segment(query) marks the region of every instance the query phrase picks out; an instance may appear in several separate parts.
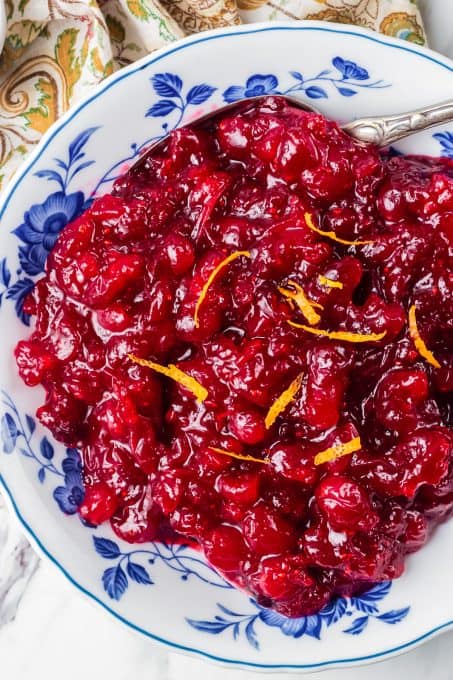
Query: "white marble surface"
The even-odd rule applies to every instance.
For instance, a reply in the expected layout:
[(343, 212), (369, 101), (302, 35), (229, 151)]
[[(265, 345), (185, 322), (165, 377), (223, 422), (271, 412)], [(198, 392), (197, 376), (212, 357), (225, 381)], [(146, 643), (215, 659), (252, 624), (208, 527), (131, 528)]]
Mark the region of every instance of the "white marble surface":
[[(0, 499), (0, 678), (7, 680), (62, 680), (90, 680), (97, 678), (110, 680), (254, 680), (258, 674), (229, 669), (217, 668), (202, 661), (170, 653), (125, 630), (76, 592), (52, 566), (38, 561), (17, 528), (14, 521), (7, 523), (5, 510)], [(353, 670), (345, 669), (325, 672), (322, 677), (326, 680), (376, 680), (384, 677), (389, 680), (453, 680), (453, 633), (441, 636), (403, 656), (371, 666)], [(431, 47), (453, 58), (453, 0), (419, 0), (426, 21)], [(308, 680), (319, 676), (315, 673), (302, 676)], [(277, 680), (288, 675), (276, 674), (272, 678)]]

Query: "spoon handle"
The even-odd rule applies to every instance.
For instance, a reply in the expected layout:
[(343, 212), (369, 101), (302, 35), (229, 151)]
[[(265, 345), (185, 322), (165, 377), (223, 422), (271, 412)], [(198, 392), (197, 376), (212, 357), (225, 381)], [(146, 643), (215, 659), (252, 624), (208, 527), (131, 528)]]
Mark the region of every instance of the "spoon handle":
[(358, 119), (342, 126), (345, 131), (357, 140), (379, 146), (386, 146), (415, 132), (427, 129), (440, 124), (453, 121), (453, 99), (440, 104), (429, 106), (403, 114), (387, 116)]

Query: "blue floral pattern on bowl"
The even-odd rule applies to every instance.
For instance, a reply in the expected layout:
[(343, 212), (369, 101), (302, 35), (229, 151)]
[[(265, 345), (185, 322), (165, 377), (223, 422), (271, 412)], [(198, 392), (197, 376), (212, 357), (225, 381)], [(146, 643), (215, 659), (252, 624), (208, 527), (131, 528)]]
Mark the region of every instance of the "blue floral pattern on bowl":
[(443, 156), (448, 157), (453, 159), (453, 132), (446, 131), (448, 132), (437, 133), (433, 134), (433, 138), (437, 140), (440, 144), (441, 148), (440, 153)]
[[(152, 88), (157, 99), (144, 113), (145, 117), (165, 119), (161, 127), (161, 132), (142, 141), (131, 143), (129, 154), (114, 163), (100, 178), (88, 197), (81, 191), (70, 191), (71, 184), (78, 175), (96, 162), (86, 156), (86, 145), (99, 127), (91, 127), (81, 132), (69, 145), (66, 159), (58, 158), (54, 159), (55, 166), (34, 172), (36, 177), (58, 184), (58, 190), (49, 194), (43, 203), (33, 205), (24, 213), (23, 222), (12, 231), (22, 244), (17, 248), (20, 267), (17, 271), (18, 278), (13, 282), (6, 260), (0, 263), (0, 285), (4, 288), (0, 293), (0, 306), (4, 298), (14, 301), (17, 315), (28, 326), (30, 321), (23, 308), (25, 300), (34, 285), (31, 278), (43, 273), (46, 259), (53, 247), (60, 231), (69, 222), (79, 216), (104, 186), (116, 180), (125, 164), (133, 162), (150, 144), (157, 141), (182, 123), (189, 110), (206, 103), (218, 89), (208, 83), (199, 83), (186, 88), (182, 78), (176, 73), (163, 72), (153, 75), (150, 80)], [(300, 71), (293, 70), (288, 75), (290, 81), (287, 87), (282, 86), (278, 77), (273, 74), (264, 75), (253, 74), (248, 77), (244, 86), (232, 85), (224, 90), (222, 95), (224, 102), (231, 103), (245, 98), (268, 94), (291, 94), (300, 93), (311, 99), (328, 98), (327, 86), (332, 87), (336, 93), (344, 97), (350, 97), (358, 94), (360, 88), (386, 88), (391, 86), (380, 80), (372, 80), (368, 70), (353, 61), (337, 56), (332, 59), (332, 68), (322, 70), (314, 76), (305, 78)]]
[[(295, 619), (289, 619), (271, 610), (265, 609), (250, 599), (255, 611), (245, 614), (236, 613), (218, 603), (219, 610), (230, 618), (217, 615), (210, 621), (187, 618), (187, 623), (201, 632), (216, 634), (232, 629), (235, 640), (243, 631), (249, 644), (259, 650), (258, 639), (254, 627), (258, 622), (280, 629), (283, 634), (296, 638), (306, 635), (320, 639), (322, 631), (346, 616), (361, 613), (343, 632), (358, 635), (364, 631), (371, 617), (394, 625), (407, 616), (410, 607), (380, 613), (376, 603), (385, 598), (391, 587), (391, 582), (379, 584), (363, 595), (351, 598), (338, 598), (314, 615)], [(116, 564), (105, 569), (101, 577), (103, 588), (111, 599), (118, 601), (124, 596), (131, 582), (147, 586), (155, 585), (148, 569), (160, 560), (183, 581), (195, 578), (210, 586), (230, 590), (232, 585), (227, 582), (201, 557), (188, 552), (188, 546), (184, 544), (170, 544), (152, 541), (143, 546), (138, 546), (122, 551), (117, 542), (94, 534), (93, 541), (95, 552), (102, 558)], [(48, 472), (58, 478), (58, 485), (53, 490), (53, 497), (62, 512), (68, 515), (76, 514), (84, 496), (81, 456), (76, 449), (68, 448), (59, 470), (53, 462), (54, 448), (46, 436), (42, 437), (36, 451), (33, 436), (36, 430), (36, 423), (32, 416), (26, 414), (24, 423), (14, 401), (3, 391), (3, 404), (5, 411), (0, 421), (0, 433), (4, 453), (12, 454), (15, 450), (27, 458), (32, 459), (37, 466), (37, 476), (42, 485)]]
[(355, 635), (361, 634), (367, 626), (370, 619), (375, 619), (384, 623), (393, 625), (399, 623), (408, 615), (410, 608), (406, 607), (401, 609), (380, 612), (378, 603), (387, 596), (391, 588), (391, 581), (378, 584), (366, 593), (352, 598), (338, 598), (327, 605), (316, 614), (297, 618), (288, 618), (272, 610), (260, 606), (254, 600), (249, 599), (254, 611), (250, 613), (238, 613), (233, 611), (221, 604), (217, 603), (217, 607), (223, 615), (216, 615), (210, 620), (201, 620), (187, 619), (188, 623), (199, 631), (217, 635), (231, 629), (235, 641), (243, 634), (250, 645), (259, 650), (259, 643), (255, 625), (262, 622), (268, 626), (279, 628), (284, 635), (298, 639), (304, 636), (312, 637), (319, 640), (324, 630), (348, 617), (352, 619), (347, 627), (342, 629), (344, 633)]
[(332, 60), (333, 69), (326, 69), (311, 77), (306, 78), (300, 71), (292, 71), (288, 74), (294, 83), (280, 89), (279, 79), (273, 74), (262, 75), (257, 73), (249, 77), (244, 86), (232, 85), (223, 92), (223, 98), (225, 102), (232, 103), (245, 98), (275, 94), (291, 95), (297, 93), (302, 93), (311, 99), (321, 99), (329, 97), (327, 87), (329, 86), (343, 97), (351, 97), (357, 95), (360, 88), (386, 88), (390, 86), (381, 80), (371, 80), (368, 70), (351, 61), (338, 56)]
[[(206, 564), (200, 554), (187, 547), (150, 543), (132, 547), (115, 538), (109, 528), (81, 524), (76, 515), (84, 493), (79, 452), (59, 446), (31, 416), (35, 401), (17, 388), (14, 374), (5, 378), (0, 426), (3, 451), (0, 479), (30, 534), (76, 585), (127, 625), (178, 648), (248, 667), (304, 668), (359, 661), (392, 653), (392, 647), (413, 645), (417, 639), (433, 633), (438, 624), (453, 625), (447, 614), (442, 621), (431, 617), (425, 627), (420, 626), (420, 599), (416, 592), (409, 602), (398, 584), (381, 584), (358, 598), (341, 598), (311, 617), (290, 620), (262, 607), (239, 593)], [(387, 55), (400, 58), (404, 49), (381, 37), (377, 40), (356, 29), (339, 30), (327, 25), (316, 34), (316, 48), (324, 35), (328, 40), (308, 58), (294, 49), (270, 62), (257, 51), (247, 50), (251, 58), (235, 64), (235, 76), (200, 66), (197, 78), (178, 57), (193, 45), (172, 46), (162, 55), (114, 76), (110, 84), (56, 126), (7, 193), (2, 210), (4, 231), (10, 233), (0, 260), (0, 307), (11, 339), (16, 340), (24, 333), (15, 317), (27, 325), (30, 320), (23, 308), (24, 300), (43, 271), (45, 260), (64, 224), (79, 215), (95, 196), (101, 195), (148, 146), (179, 125), (238, 98), (277, 93), (293, 94), (307, 101), (319, 100), (320, 107), (336, 116), (353, 116), (356, 111), (371, 111), (383, 98), (398, 102), (400, 89), (406, 87), (400, 72), (393, 72)], [(96, 102), (105, 101), (121, 82), (135, 84), (141, 93), (148, 92), (148, 100), (140, 93), (140, 113), (134, 107), (135, 125), (119, 135), (118, 145), (110, 145), (112, 124), (96, 111)], [(83, 577), (75, 559), (69, 566), (61, 549), (30, 511), (20, 489), (21, 474), (36, 483), (36, 493), (45, 504), (45, 513), (64, 513), (67, 530), (62, 532), (57, 521), (54, 533), (81, 549), (89, 565)], [(423, 143), (413, 145), (423, 153), (438, 153), (453, 158), (453, 133), (445, 130), (423, 136)], [(173, 585), (175, 603), (169, 619), (172, 629), (155, 617), (141, 618), (134, 597), (163, 606)], [(243, 31), (246, 39), (281, 31), (283, 37), (305, 35), (293, 25)], [(415, 54), (414, 62), (429, 66), (433, 58), (410, 45), (403, 54)], [(402, 622), (393, 642), (380, 646), (380, 632)], [(271, 657), (261, 654), (269, 640), (276, 641)], [(369, 56), (370, 40), (384, 59)], [(360, 635), (360, 647), (356, 653), (349, 641)], [(344, 642), (345, 651), (338, 656), (338, 634)], [(214, 40), (228, 41), (232, 36), (218, 34)], [(23, 188), (25, 180), (30, 191), (28, 203)], [(304, 27), (306, 37), (313, 29)], [(229, 643), (231, 633), (235, 649)]]

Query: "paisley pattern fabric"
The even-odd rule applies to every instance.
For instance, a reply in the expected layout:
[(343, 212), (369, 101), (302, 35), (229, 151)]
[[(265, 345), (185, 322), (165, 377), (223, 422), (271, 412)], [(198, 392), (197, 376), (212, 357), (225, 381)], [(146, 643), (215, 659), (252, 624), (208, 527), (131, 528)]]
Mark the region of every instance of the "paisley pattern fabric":
[(171, 42), (191, 33), (218, 27), (255, 21), (305, 18), (357, 24), (421, 44), (426, 40), (415, 0), (6, 0), (7, 38), (0, 59), (0, 190), (4, 187), (28, 152), (33, 148), (50, 125), (70, 106), (110, 73)]

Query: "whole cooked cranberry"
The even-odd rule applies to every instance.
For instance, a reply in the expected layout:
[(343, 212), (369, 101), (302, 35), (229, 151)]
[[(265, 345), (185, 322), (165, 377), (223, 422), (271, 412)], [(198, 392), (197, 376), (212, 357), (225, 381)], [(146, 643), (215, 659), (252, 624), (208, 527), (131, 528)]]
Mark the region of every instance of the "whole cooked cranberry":
[(304, 567), (304, 560), (288, 555), (281, 555), (263, 558), (260, 562), (257, 571), (253, 573), (252, 579), (255, 586), (260, 594), (273, 600), (281, 600), (290, 598), (293, 594), (301, 588), (313, 588), (315, 585), (315, 580)]
[(370, 502), (365, 490), (358, 484), (343, 475), (325, 477), (316, 488), (315, 497), (321, 511), (333, 528), (340, 531), (345, 530), (349, 531), (368, 530), (374, 527), (378, 522), (378, 517), (371, 507)]
[(246, 514), (242, 523), (244, 536), (248, 544), (256, 554), (263, 555), (283, 552), (292, 548), (296, 539), (293, 528), (289, 522), (271, 508), (261, 503), (251, 510)]
[(206, 556), (213, 566), (226, 572), (239, 571), (241, 567), (242, 562), (247, 558), (248, 550), (241, 533), (236, 529), (228, 525), (220, 525), (204, 539), (203, 546)]
[(266, 437), (266, 430), (264, 422), (264, 418), (260, 412), (252, 407), (236, 407), (229, 419), (229, 428), (232, 434), (245, 444), (250, 445), (258, 444)]
[(244, 472), (236, 473), (224, 473), (219, 476), (217, 480), (217, 487), (220, 493), (226, 500), (243, 505), (251, 505), (258, 499), (259, 495), (260, 476), (258, 473)]
[(427, 398), (429, 386), (426, 372), (421, 370), (393, 369), (387, 373), (379, 383), (373, 401), (373, 409), (376, 417), (385, 428), (402, 432), (408, 431), (415, 426), (418, 419), (417, 406)]
[(53, 391), (48, 393), (45, 404), (37, 409), (36, 415), (40, 422), (51, 430), (59, 440), (69, 446), (79, 446), (80, 442), (85, 438), (86, 430), (85, 419), (87, 408), (85, 403), (75, 398), (61, 389), (55, 388)]
[(191, 269), (195, 260), (194, 248), (191, 242), (185, 237), (177, 233), (175, 234), (169, 234), (165, 240), (165, 252), (171, 269), (174, 275), (183, 275)]
[(142, 543), (155, 540), (158, 536), (161, 520), (161, 515), (158, 509), (154, 506), (149, 486), (140, 486), (135, 494), (123, 505), (117, 510), (111, 519), (111, 525), (115, 533), (122, 539), (130, 543)]
[(412, 434), (407, 436), (399, 443), (383, 458), (378, 458), (358, 466), (359, 474), (363, 468), (364, 477), (373, 488), (386, 495), (393, 496), (405, 496), (412, 499), (417, 491), (423, 484), (437, 485), (447, 476), (452, 448), (451, 440), (447, 433), (439, 429), (425, 429), (421, 428)]
[(269, 453), (272, 464), (276, 471), (285, 477), (309, 485), (313, 485), (318, 478), (319, 472), (317, 468), (314, 464), (314, 458), (316, 451), (314, 447), (309, 445), (304, 447), (304, 443), (295, 444), (276, 442), (270, 449)]
[(17, 345), (15, 351), (16, 360), (19, 371), (21, 377), (27, 385), (32, 386), (39, 384), (44, 378), (47, 372), (54, 367), (57, 363), (56, 357), (45, 349), (41, 342), (34, 341), (20, 341)]
[(101, 524), (111, 518), (115, 512), (119, 504), (119, 500), (115, 492), (104, 483), (100, 482), (91, 486), (85, 486), (85, 492), (84, 499), (79, 508), (79, 512), (82, 518), (92, 524), (97, 525)]

